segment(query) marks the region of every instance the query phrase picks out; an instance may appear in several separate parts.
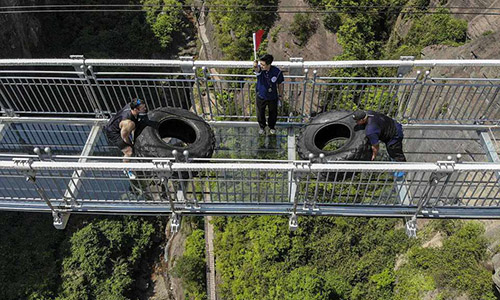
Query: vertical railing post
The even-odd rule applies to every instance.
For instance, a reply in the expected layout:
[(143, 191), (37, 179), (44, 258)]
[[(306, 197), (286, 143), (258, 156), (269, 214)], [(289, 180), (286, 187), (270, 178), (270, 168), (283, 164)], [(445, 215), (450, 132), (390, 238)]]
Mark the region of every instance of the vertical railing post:
[[(196, 69), (194, 65), (194, 57), (192, 56), (180, 56), (179, 58), (181, 62), (180, 66), (182, 73), (188, 73), (195, 72)], [(195, 112), (196, 112), (196, 108), (194, 98), (194, 87), (190, 85), (189, 81), (188, 83), (189, 87), (189, 93), (191, 101), (191, 105), (193, 106)], [(185, 88), (183, 81), (179, 81), (178, 85), (182, 83), (182, 89), (184, 90)], [(184, 92), (182, 94), (187, 96), (188, 95)], [(181, 107), (183, 107), (183, 103), (180, 103)], [(176, 88), (178, 89), (177, 85)]]
[[(409, 73), (412, 69), (413, 67), (409, 65), (400, 65), (398, 68), (397, 72), (397, 76), (400, 77), (402, 77)], [(414, 61), (416, 57), (412, 56), (400, 56), (400, 60), (403, 61)]]
[[(304, 76), (304, 69), (303, 58), (299, 57), (291, 57), (290, 60), (289, 75), (292, 76), (296, 77), (300, 76)], [(299, 86), (290, 84), (290, 91), (288, 97), (289, 107), (291, 108), (295, 108), (296, 106), (300, 106), (300, 104), (298, 105), (299, 96), (298, 87)], [(304, 103), (305, 97), (302, 97), (302, 103)], [(291, 81), (295, 80), (293, 77)], [(304, 84), (306, 84), (306, 81), (304, 81)], [(284, 116), (287, 117), (289, 116)]]
[[(209, 76), (210, 76), (208, 72), (206, 67), (204, 66), (202, 69), (204, 77), (205, 87), (207, 99), (207, 102), (209, 110), (210, 119), (213, 120), (214, 118), (213, 112), (212, 109), (212, 105), (210, 95), (209, 84), (208, 86)], [(217, 103), (215, 103), (216, 107), (217, 109)], [(214, 100), (217, 101), (217, 100), (218, 99)]]
[[(11, 117), (15, 116), (14, 109), (14, 108), (8, 98), (3, 91), (4, 87), (3, 82), (3, 80), (0, 80), (0, 96), (3, 100), (4, 101), (0, 101), (0, 108), (3, 113), (7, 116)], [(5, 102), (5, 106), (4, 104)]]
[[(414, 114), (415, 114), (415, 110), (419, 103), (421, 95), (423, 91), (423, 89), (428, 78), (430, 73), (429, 71), (425, 71), (424, 77), (422, 81), (418, 81), (418, 75), (416, 78), (415, 82), (415, 86), (419, 88), (416, 96), (413, 100), (414, 103), (413, 106), (408, 113), (408, 119)], [(418, 118), (418, 115), (413, 115), (414, 118)], [(408, 104), (410, 105), (410, 104), (411, 99)]]
[[(193, 86), (191, 90), (191, 100), (193, 109), (195, 113), (195, 114), (204, 116), (203, 108), (201, 98), (201, 93), (199, 83), (199, 79), (197, 75), (197, 67), (193, 65), (192, 69), (194, 81), (194, 85), (196, 86), (196, 91), (198, 96), (198, 104), (196, 103), (197, 99), (195, 99), (195, 87)], [(199, 112), (197, 106), (199, 105), (202, 107), (201, 112)]]
[[(448, 183), (450, 178), (454, 171), (455, 165), (455, 161), (451, 161), (451, 157), (448, 157), (449, 161), (439, 161), (436, 163), (439, 168), (439, 170), (431, 173), (429, 180), (429, 184), (426, 189), (419, 201), (417, 205), (417, 208), (413, 216), (406, 223), (406, 232), (409, 237), (416, 238), (416, 233), (417, 229), (416, 222), (418, 215), (421, 213), (429, 214), (429, 212), (422, 209), (426, 207), (432, 195), (437, 187), (440, 180), (446, 177), (444, 184)], [(432, 215), (438, 215), (438, 211), (435, 210), (430, 213)], [(444, 186), (439, 193), (438, 200), (443, 191)]]
[[(489, 133), (485, 131), (478, 131), (478, 134), (480, 138), (481, 143), (488, 159), (490, 162), (499, 163), (500, 161), (499, 157), (496, 151), (495, 146), (493, 142), (490, 137)], [(497, 178), (497, 182), (500, 182), (500, 174), (499, 172), (495, 172), (495, 177)]]
[(80, 78), (85, 79), (86, 85), (83, 85), (83, 89), (93, 109), (95, 114), (97, 118), (102, 118), (104, 113), (95, 93), (92, 88), (92, 84), (90, 78), (92, 77), (88, 75), (87, 71), (89, 70), (87, 65), (85, 63), (85, 59), (83, 55), (70, 55), (70, 58), (76, 61), (72, 64), (75, 70), (77, 71)]
[[(309, 109), (309, 114), (307, 115), (305, 113), (305, 109), (303, 105), (302, 110), (302, 116), (303, 118), (307, 116), (307, 117), (310, 117), (312, 113), (313, 109), (314, 99), (316, 87), (317, 75), (317, 70), (313, 70), (312, 86), (310, 106)], [(319, 102), (319, 96), (321, 95), (318, 95), (318, 104)]]
[(97, 103), (99, 104), (98, 98), (97, 95), (92, 87), (95, 86), (101, 98), (106, 110), (104, 111), (103, 112), (101, 107), (101, 114), (103, 118), (105, 113), (107, 115), (110, 117), (112, 113), (114, 113), (111, 109), (109, 104), (99, 83), (96, 75), (94, 72), (93, 66), (89, 65), (88, 64), (87, 69), (90, 73), (90, 77), (87, 77), (89, 80), (92, 79), (93, 85), (90, 86), (90, 87), (92, 94), (95, 98)]

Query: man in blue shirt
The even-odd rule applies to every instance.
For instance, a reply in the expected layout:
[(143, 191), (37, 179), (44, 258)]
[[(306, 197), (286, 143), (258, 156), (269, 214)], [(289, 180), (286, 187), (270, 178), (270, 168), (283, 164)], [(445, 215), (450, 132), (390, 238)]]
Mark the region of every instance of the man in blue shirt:
[(371, 160), (374, 160), (379, 150), (379, 142), (381, 141), (386, 144), (387, 151), (391, 159), (400, 162), (405, 162), (406, 158), (402, 148), (403, 134), (402, 125), (393, 119), (383, 114), (372, 111), (356, 111), (352, 116), (358, 125), (365, 125), (365, 131), (367, 138), (368, 138), (372, 148), (372, 156)]
[(259, 60), (254, 62), (254, 71), (257, 76), (256, 93), (256, 105), (257, 117), (260, 129), (258, 134), (264, 134), (266, 125), (265, 111), (267, 106), (269, 111), (268, 123), (269, 127), (269, 133), (272, 135), (276, 134), (275, 126), (277, 119), (278, 101), (282, 100), (284, 86), (283, 85), (284, 77), (280, 69), (271, 65), (273, 61), (273, 56), (269, 54), (264, 54)]

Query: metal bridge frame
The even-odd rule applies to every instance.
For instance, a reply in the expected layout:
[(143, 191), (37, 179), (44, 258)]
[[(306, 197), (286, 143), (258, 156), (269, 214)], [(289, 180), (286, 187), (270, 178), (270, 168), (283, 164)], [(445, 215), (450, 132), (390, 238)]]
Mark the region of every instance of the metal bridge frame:
[[(432, 163), (348, 163), (297, 161), (295, 155), (295, 139), (294, 128), (303, 126), (313, 109), (304, 110), (306, 94), (314, 98), (316, 88), (320, 89), (319, 77), (334, 83), (324, 83), (326, 87), (338, 87), (339, 94), (325, 94), (334, 97), (358, 94), (365, 81), (396, 81), (407, 80), (419, 83), (422, 88), (431, 80), (429, 70), (412, 78), (404, 78), (413, 68), (460, 67), (500, 67), (500, 60), (415, 60), (408, 58), (391, 61), (336, 61), (306, 62), (297, 58), (273, 64), (289, 71), (289, 96), (303, 98), (300, 118), (286, 118), (277, 125), (287, 129), (288, 159), (284, 161), (236, 160), (213, 159), (207, 162), (182, 162), (181, 156), (168, 159), (143, 159), (139, 162), (129, 163), (91, 156), (107, 114), (112, 113), (120, 104), (104, 100), (122, 93), (125, 102), (130, 89), (152, 88), (142, 80), (153, 81), (166, 76), (194, 76), (191, 93), (201, 98), (204, 90), (211, 102), (209, 83), (222, 85), (230, 82), (242, 84), (235, 92), (244, 94), (247, 75), (228, 75), (215, 73), (208, 70), (224, 68), (250, 69), (254, 63), (235, 61), (196, 61), (188, 57), (177, 60), (123, 60), (85, 59), (79, 55), (68, 59), (0, 59), (0, 134), (1, 138), (11, 123), (48, 123), (92, 126), (80, 156), (73, 157), (53, 155), (49, 149), (36, 149), (36, 155), (5, 154), (0, 162), (0, 171), (9, 178), (26, 178), (26, 184), (14, 183), (29, 190), (25, 198), (8, 193), (10, 187), (0, 185), (0, 210), (42, 211), (52, 212), (56, 228), (64, 228), (70, 213), (143, 214), (171, 214), (175, 226), (180, 214), (222, 215), (245, 214), (282, 214), (290, 216), (290, 229), (297, 229), (297, 215), (326, 215), (396, 217), (406, 217), (408, 234), (415, 235), (416, 217), (437, 218), (500, 218), (499, 186), (500, 168), (494, 133), (498, 131), (500, 79), (431, 78), (442, 82), (414, 93), (411, 87), (402, 91), (381, 85), (380, 95), (385, 94), (393, 99), (403, 97), (411, 98), (404, 108), (389, 111), (401, 120), (408, 120), (404, 130), (477, 130), (489, 163), (461, 163), (459, 157)], [(97, 200), (87, 197), (98, 190), (87, 182), (119, 181), (118, 188), (124, 189), (132, 183), (122, 174), (125, 169), (145, 173), (154, 181), (162, 190), (147, 190), (136, 198), (117, 199), (117, 191)], [(344, 78), (320, 77), (315, 69), (397, 67), (397, 78)], [(166, 68), (180, 68), (182, 73), (151, 72), (133, 72), (135, 79), (111, 83), (108, 89), (94, 89), (100, 76), (111, 76), (109, 81), (117, 80), (113, 76), (127, 76), (126, 72), (95, 72), (93, 67)], [(241, 118), (241, 121), (217, 121), (217, 97), (215, 102), (198, 108), (213, 127), (257, 126), (256, 122), (248, 121), (248, 115), (232, 115), (224, 110), (220, 116)], [(63, 97), (63, 93), (88, 102), (73, 104), (74, 117), (61, 106), (44, 105), (45, 97)], [(433, 113), (422, 112), (421, 116), (411, 120), (405, 115), (409, 110), (421, 114), (415, 99), (428, 99)], [(479, 104), (472, 114), (466, 116), (462, 108), (465, 103), (453, 103), (453, 99), (466, 99), (470, 105)], [(403, 170), (407, 176), (402, 181), (391, 178), (390, 173)], [(189, 171), (189, 179), (176, 179), (172, 174)], [(324, 179), (324, 173), (342, 177), (331, 182)], [(252, 190), (253, 185), (266, 187), (264, 194)], [(77, 77), (74, 82), (65, 82), (67, 73)], [(356, 185), (365, 189), (363, 193), (349, 190)], [(49, 70), (60, 67), (72, 67), (74, 71)], [(438, 104), (430, 102), (434, 99), (448, 99)], [(239, 76), (239, 80), (223, 79), (229, 76)], [(209, 197), (212, 193), (220, 198), (217, 202)], [(211, 192), (199, 191), (198, 184)], [(25, 96), (20, 103), (13, 103), (17, 98)], [(432, 119), (437, 111), (444, 116)], [(174, 82), (186, 82), (182, 79), (168, 79)], [(37, 104), (31, 97), (41, 96)], [(34, 74), (41, 74), (39, 79), (32, 79)], [(385, 190), (383, 197), (375, 190)], [(58, 181), (65, 181), (63, 190)], [(309, 69), (315, 70), (310, 78)], [(51, 81), (58, 85), (52, 89)], [(123, 89), (114, 94), (109, 91)]]

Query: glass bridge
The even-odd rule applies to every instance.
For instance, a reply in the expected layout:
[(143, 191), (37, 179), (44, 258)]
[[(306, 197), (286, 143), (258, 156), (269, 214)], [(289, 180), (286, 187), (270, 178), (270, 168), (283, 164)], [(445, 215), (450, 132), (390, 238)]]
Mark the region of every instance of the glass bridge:
[[(250, 71), (253, 62), (223, 61), (195, 61), (188, 56), (177, 60), (101, 60), (73, 56), (68, 59), (0, 59), (0, 210), (52, 212), (56, 228), (64, 228), (70, 213), (111, 214), (171, 214), (172, 225), (176, 225), (180, 214), (207, 215), (240, 215), (263, 214), (290, 215), (290, 229), (296, 228), (298, 215), (325, 215), (395, 217), (407, 218), (407, 230), (414, 233), (416, 218), (500, 218), (500, 167), (498, 155), (500, 104), (500, 78), (463, 78), (452, 74), (498, 73), (500, 60), (414, 60), (408, 58), (392, 61), (344, 61), (306, 62), (298, 58), (273, 63), (285, 71), (285, 99), (279, 109), (277, 136), (259, 136), (255, 113), (255, 78)], [(190, 110), (208, 121), (216, 135), (215, 153), (211, 159), (197, 159), (179, 151), (174, 157), (134, 158), (128, 163), (122, 162), (120, 151), (108, 145), (101, 129), (109, 117), (134, 97), (145, 99), (150, 110), (161, 107), (178, 107)], [(296, 155), (296, 136), (312, 117), (321, 112), (345, 109), (369, 109), (383, 112), (404, 123), (407, 163), (389, 162), (386, 156), (375, 162), (331, 162), (326, 159), (299, 160)], [(388, 77), (331, 77), (332, 70), (339, 68), (384, 69)], [(125, 175), (126, 170), (135, 171), (137, 178), (132, 180)], [(393, 175), (398, 171), (405, 171), (403, 179)]]

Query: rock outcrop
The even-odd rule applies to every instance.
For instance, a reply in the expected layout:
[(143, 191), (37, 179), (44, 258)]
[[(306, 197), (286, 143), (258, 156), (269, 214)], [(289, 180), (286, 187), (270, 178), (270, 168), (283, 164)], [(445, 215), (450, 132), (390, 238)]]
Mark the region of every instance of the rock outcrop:
[[(9, 14), (4, 14), (0, 15), (0, 39), (2, 43), (0, 46), (0, 58), (31, 58), (33, 49), (37, 47), (39, 42), (39, 35), (41, 26), (39, 21), (34, 14), (24, 13), (13, 13)], [(34, 0), (25, 1), (17, 0), (3, 0), (3, 6), (20, 6), (33, 5), (38, 2)]]

